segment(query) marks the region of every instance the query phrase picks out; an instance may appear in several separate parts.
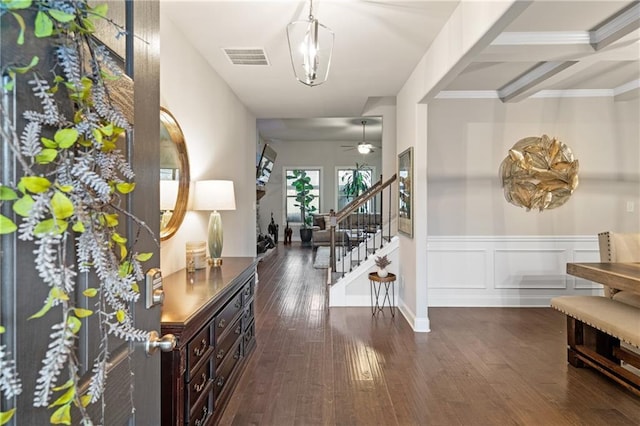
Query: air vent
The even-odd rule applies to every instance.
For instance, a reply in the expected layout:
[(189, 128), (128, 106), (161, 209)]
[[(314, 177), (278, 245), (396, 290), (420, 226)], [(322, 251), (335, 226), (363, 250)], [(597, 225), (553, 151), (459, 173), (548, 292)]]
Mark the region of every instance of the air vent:
[(269, 65), (269, 63), (266, 54), (262, 48), (223, 48), (224, 52), (231, 63), (235, 65)]

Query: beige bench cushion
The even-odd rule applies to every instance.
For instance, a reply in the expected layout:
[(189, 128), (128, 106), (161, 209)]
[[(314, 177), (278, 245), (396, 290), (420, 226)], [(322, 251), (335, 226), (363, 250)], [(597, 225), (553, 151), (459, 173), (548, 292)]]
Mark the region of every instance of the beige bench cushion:
[(634, 346), (640, 347), (640, 309), (633, 306), (610, 299), (606, 297), (596, 296), (562, 296), (551, 299), (551, 306), (563, 313)]

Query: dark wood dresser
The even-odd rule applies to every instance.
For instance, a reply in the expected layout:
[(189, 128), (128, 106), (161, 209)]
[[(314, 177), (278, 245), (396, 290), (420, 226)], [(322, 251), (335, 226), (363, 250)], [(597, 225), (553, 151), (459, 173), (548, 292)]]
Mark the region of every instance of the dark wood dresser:
[(161, 363), (162, 397), (162, 426), (189, 425), (200, 426), (216, 424), (247, 362), (247, 357), (255, 347), (254, 297), (256, 260), (252, 258), (224, 258), (222, 266), (205, 268), (191, 273), (181, 270), (164, 278), (165, 301), (162, 310), (162, 335), (169, 333), (176, 335), (177, 345), (172, 352), (162, 353)]

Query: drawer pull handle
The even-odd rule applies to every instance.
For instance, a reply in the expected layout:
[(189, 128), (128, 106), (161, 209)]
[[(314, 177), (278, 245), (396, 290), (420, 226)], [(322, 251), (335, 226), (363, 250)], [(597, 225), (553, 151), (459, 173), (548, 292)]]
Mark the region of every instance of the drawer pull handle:
[(235, 334), (239, 335), (241, 332), (241, 326), (239, 325), (235, 330)]
[(218, 325), (218, 328), (224, 328), (226, 323), (225, 319), (223, 319), (225, 318), (221, 319)]
[(248, 286), (245, 290), (244, 294), (247, 295), (249, 295), (251, 292), (251, 288), (249, 287)]
[(203, 390), (206, 385), (207, 381), (207, 377), (206, 373), (202, 373), (202, 383), (200, 384), (196, 384), (194, 387), (194, 388), (198, 394), (199, 393)]
[(195, 426), (204, 426), (208, 413), (208, 409), (209, 408), (205, 407), (203, 409), (203, 414), (202, 418), (198, 419), (194, 422)]
[(222, 349), (217, 353), (216, 358), (218, 359), (222, 359), (225, 353), (224, 349)]
[(206, 339), (203, 338), (201, 341), (200, 346), (195, 348), (194, 349), (194, 354), (199, 357), (203, 355), (205, 353), (207, 345), (207, 343)]
[(235, 308), (238, 309), (241, 307), (241, 300), (239, 299), (237, 299), (234, 305)]
[(234, 355), (233, 357), (236, 361), (237, 360), (240, 358), (240, 354), (238, 350)]
[(217, 381), (216, 385), (219, 387), (221, 387), (223, 386), (225, 382), (225, 378), (222, 376), (220, 376)]

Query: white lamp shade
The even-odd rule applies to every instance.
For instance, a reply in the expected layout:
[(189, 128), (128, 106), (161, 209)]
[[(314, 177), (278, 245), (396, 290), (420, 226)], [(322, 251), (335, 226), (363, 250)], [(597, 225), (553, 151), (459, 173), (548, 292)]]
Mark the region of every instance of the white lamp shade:
[(179, 185), (179, 180), (160, 180), (160, 210), (165, 211), (170, 210), (174, 210), (176, 205)]
[(193, 210), (215, 211), (228, 210), (236, 210), (234, 187), (233, 181), (227, 180), (205, 180), (203, 181), (195, 181)]

